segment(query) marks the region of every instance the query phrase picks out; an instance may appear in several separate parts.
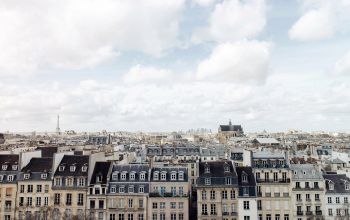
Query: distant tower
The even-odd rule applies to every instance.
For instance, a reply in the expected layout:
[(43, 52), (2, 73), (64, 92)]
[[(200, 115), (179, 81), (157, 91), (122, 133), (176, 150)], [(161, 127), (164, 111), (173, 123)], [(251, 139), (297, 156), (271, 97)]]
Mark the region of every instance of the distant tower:
[(56, 133), (59, 134), (60, 134), (59, 120), (59, 115), (57, 115), (57, 122)]

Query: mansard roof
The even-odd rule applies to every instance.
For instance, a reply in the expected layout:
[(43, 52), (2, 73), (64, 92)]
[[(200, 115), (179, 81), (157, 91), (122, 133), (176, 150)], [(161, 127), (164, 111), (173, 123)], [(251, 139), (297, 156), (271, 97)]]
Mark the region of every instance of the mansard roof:
[(111, 162), (96, 162), (94, 168), (94, 169), (91, 180), (90, 184), (96, 184), (97, 177), (100, 176), (102, 177), (102, 181), (99, 183), (103, 184), (107, 184), (107, 180), (108, 174), (111, 164)]
[[(85, 172), (82, 171), (82, 167), (85, 166), (88, 168), (89, 162), (89, 156), (83, 155), (64, 155), (60, 163), (55, 172), (55, 176), (88, 176), (88, 170)], [(70, 167), (72, 166), (74, 166), (76, 167), (74, 172), (70, 171)], [(65, 168), (62, 170), (60, 170), (60, 166), (62, 166)]]

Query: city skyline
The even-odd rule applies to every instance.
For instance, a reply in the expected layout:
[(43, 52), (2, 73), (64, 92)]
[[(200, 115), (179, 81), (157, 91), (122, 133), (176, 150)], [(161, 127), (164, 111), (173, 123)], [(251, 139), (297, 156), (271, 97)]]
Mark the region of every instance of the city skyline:
[(233, 124), (241, 124), (245, 131), (285, 131), (289, 130), (349, 132), (350, 114), (350, 25), (350, 1), (321, 1), (315, 0), (282, 2), (277, 0), (249, 0), (245, 1), (231, 0), (176, 0), (128, 2), (104, 0), (86, 3), (82, 1), (63, 1), (59, 2), (34, 0), (25, 3), (14, 1), (0, 3), (0, 25), (2, 29), (0, 39), (0, 132), (55, 131), (57, 115), (60, 115), (60, 130), (93, 131), (175, 131), (196, 128), (208, 128), (216, 131), (218, 124), (227, 124), (230, 118)]

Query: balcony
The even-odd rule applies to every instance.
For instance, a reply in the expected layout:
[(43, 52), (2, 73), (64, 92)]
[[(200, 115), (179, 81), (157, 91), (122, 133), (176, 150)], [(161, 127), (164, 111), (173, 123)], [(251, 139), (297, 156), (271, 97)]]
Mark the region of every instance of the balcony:
[(209, 214), (206, 212), (202, 212), (201, 215), (203, 215), (207, 216)]
[(274, 179), (263, 179), (259, 178), (255, 181), (257, 181), (257, 183), (264, 183), (277, 184), (290, 183), (290, 178), (284, 179), (272, 180)]
[(296, 187), (292, 188), (292, 191), (323, 191), (323, 188), (315, 187), (317, 188), (307, 188)]
[(311, 211), (306, 211), (306, 215), (308, 216), (313, 215), (313, 212)]
[(297, 216), (302, 216), (303, 215), (303, 211), (297, 211)]
[(233, 212), (231, 212), (231, 216), (237, 216), (239, 214), (235, 211)]
[(316, 215), (318, 216), (322, 215), (322, 211), (320, 210), (316, 210)]
[(11, 207), (5, 207), (5, 212), (11, 212), (11, 210), (12, 212)]
[(152, 192), (148, 195), (151, 197), (187, 197), (187, 194), (185, 194), (179, 195), (181, 194), (166, 193)]
[(280, 193), (274, 193), (274, 197), (280, 197)]
[(271, 193), (265, 193), (265, 197), (271, 197)]
[(218, 214), (215, 212), (211, 212), (210, 215), (212, 216), (216, 216)]
[(283, 197), (289, 197), (289, 193), (283, 193)]
[(229, 214), (229, 212), (223, 212), (223, 216), (228, 216)]

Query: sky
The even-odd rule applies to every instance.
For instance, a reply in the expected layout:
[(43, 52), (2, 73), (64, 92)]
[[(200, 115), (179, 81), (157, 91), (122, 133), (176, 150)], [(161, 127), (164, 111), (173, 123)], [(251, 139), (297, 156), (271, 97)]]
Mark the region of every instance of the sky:
[(219, 124), (227, 124), (230, 118), (233, 124), (241, 124), (246, 131), (284, 131), (289, 130), (350, 132), (350, 0), (161, 0), (60, 0), (0, 0), (0, 132), (55, 131), (56, 119), (59, 114), (61, 130), (92, 131), (176, 131), (194, 128), (209, 128), (215, 131)]

